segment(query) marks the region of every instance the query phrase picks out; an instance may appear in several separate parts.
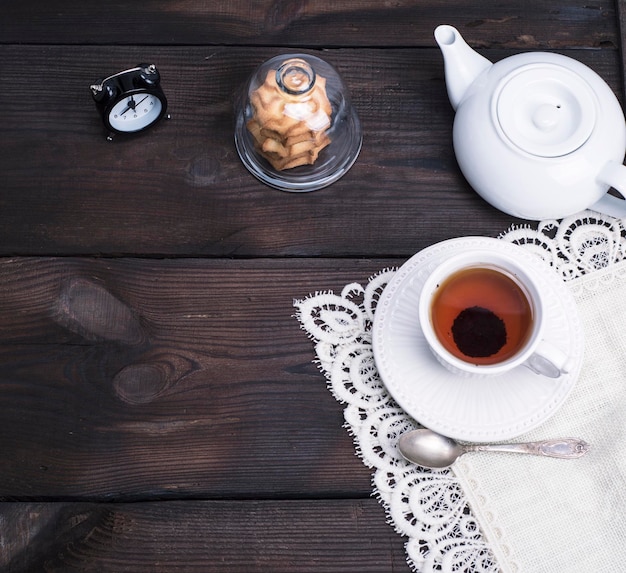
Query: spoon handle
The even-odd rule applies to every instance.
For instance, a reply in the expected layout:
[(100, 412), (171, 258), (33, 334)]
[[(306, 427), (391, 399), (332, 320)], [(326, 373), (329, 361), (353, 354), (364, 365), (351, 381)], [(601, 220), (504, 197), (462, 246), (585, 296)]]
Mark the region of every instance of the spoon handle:
[(524, 443), (496, 444), (475, 444), (463, 446), (466, 451), (495, 451), (539, 455), (556, 458), (567, 459), (573, 459), (578, 458), (586, 454), (590, 450), (590, 445), (583, 440), (576, 438), (561, 438), (559, 439), (551, 439), (540, 441)]

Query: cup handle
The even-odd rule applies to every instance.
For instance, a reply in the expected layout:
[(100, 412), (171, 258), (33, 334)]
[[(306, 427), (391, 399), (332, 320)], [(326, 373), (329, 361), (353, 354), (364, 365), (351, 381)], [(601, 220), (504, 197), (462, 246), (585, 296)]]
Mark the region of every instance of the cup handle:
[[(626, 166), (615, 161), (609, 161), (598, 174), (597, 179), (603, 183), (619, 191), (622, 195), (626, 196)], [(607, 193), (598, 201), (588, 208), (617, 218), (626, 218), (626, 200)]]
[(533, 354), (527, 360), (524, 365), (534, 372), (541, 375), (552, 378), (557, 378), (569, 372), (572, 364), (572, 360), (558, 348), (552, 344), (544, 340), (540, 344)]

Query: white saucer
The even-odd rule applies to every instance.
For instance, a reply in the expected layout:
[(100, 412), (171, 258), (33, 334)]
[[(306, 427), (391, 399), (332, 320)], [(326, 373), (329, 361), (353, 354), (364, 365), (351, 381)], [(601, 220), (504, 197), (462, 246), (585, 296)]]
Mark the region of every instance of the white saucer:
[[(372, 333), (375, 361), (383, 382), (394, 399), (406, 412), (422, 425), (447, 436), (464, 441), (481, 442), (505, 440), (518, 436), (540, 425), (553, 415), (563, 403), (577, 380), (583, 360), (584, 344), (583, 331), (574, 298), (558, 275), (535, 255), (521, 247), (502, 240), (484, 237), (463, 237), (442, 242), (427, 248), (413, 256), (396, 273), (383, 292), (377, 305)], [(539, 376), (522, 365), (503, 375), (481, 378), (460, 378), (440, 365), (428, 347), (419, 326), (418, 301), (425, 280), (435, 267), (450, 256), (476, 249), (490, 250), (512, 254), (534, 274), (546, 296), (546, 316), (545, 337), (574, 358), (571, 372), (556, 379)]]

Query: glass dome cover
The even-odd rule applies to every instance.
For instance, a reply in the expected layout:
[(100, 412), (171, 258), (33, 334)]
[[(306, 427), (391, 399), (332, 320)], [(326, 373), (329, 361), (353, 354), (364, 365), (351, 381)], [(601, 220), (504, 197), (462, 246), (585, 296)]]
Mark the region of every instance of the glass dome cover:
[(336, 70), (327, 62), (309, 54), (288, 54), (275, 57), (260, 65), (250, 79), (236, 106), (235, 142), (240, 158), (249, 171), (261, 181), (280, 190), (296, 192), (313, 191), (330, 185), (346, 173), (356, 160), (362, 144), (362, 134), (359, 119), (350, 102), (348, 91)]

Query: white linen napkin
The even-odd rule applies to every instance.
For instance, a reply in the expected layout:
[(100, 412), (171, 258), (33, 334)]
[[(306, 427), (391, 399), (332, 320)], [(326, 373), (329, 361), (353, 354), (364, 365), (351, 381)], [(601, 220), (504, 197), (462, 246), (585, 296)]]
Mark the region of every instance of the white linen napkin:
[(626, 571), (626, 262), (621, 262), (566, 283), (573, 293), (577, 302), (585, 334), (585, 355), (580, 377), (563, 407), (541, 427), (514, 441), (525, 441), (570, 436), (579, 437), (591, 444), (592, 449), (582, 459), (564, 460), (514, 454), (490, 453), (471, 453), (457, 461), (453, 469), (503, 573), (590, 573)]
[(315, 362), (324, 374), (333, 396), (344, 405), (345, 426), (354, 439), (356, 453), (373, 472), (373, 493), (385, 507), (389, 522), (406, 540), (407, 561), (414, 571), (422, 573), (602, 573), (626, 571), (626, 528), (623, 524), (626, 507), (626, 440), (626, 334), (626, 221), (586, 211), (561, 221), (542, 221), (536, 226), (511, 227), (501, 238), (517, 244), (540, 256), (565, 281), (578, 303), (587, 346), (582, 371), (571, 396), (551, 420), (516, 441), (573, 435), (590, 441), (594, 449), (579, 460), (557, 460), (502, 453), (473, 453), (459, 460), (452, 469), (431, 470), (406, 462), (398, 452), (397, 441), (403, 433), (414, 428), (416, 422), (391, 399), (376, 369), (371, 344), (371, 329), (379, 298), (396, 271), (388, 268), (369, 278), (367, 284), (349, 283), (339, 294), (322, 290), (303, 299), (294, 299), (297, 320), (315, 345)]

